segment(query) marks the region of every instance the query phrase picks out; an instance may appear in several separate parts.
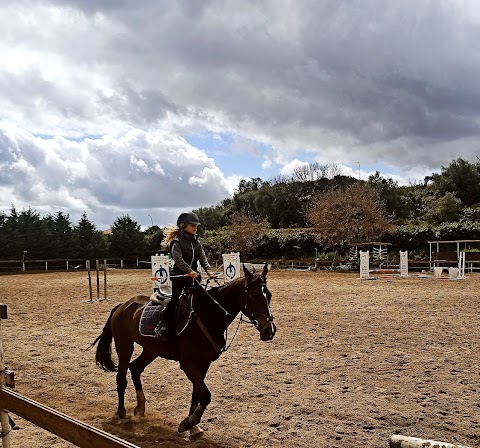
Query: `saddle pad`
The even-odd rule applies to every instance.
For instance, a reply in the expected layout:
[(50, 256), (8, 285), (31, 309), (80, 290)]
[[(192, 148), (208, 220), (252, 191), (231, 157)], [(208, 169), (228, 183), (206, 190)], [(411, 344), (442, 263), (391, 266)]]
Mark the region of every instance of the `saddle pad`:
[[(155, 337), (155, 329), (160, 320), (160, 314), (165, 308), (164, 304), (150, 301), (145, 307), (140, 318), (139, 327), (139, 331), (141, 335)], [(175, 334), (178, 335), (185, 330), (189, 322), (189, 313), (190, 309), (186, 295), (182, 294), (179, 300), (179, 305), (176, 311), (175, 320)]]
[(158, 323), (160, 319), (160, 313), (164, 307), (162, 304), (158, 304), (150, 302), (145, 306), (140, 319), (139, 330), (140, 334), (144, 336), (150, 336), (155, 337), (155, 328)]

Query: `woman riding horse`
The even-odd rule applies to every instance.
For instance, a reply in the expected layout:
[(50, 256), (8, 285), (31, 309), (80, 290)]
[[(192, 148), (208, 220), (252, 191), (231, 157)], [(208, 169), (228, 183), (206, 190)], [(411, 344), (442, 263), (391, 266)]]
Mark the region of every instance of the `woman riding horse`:
[[(141, 375), (145, 368), (157, 357), (179, 361), (180, 367), (193, 385), (189, 415), (179, 424), (178, 432), (190, 430), (200, 423), (202, 416), (211, 400), (211, 394), (204, 380), (211, 363), (225, 350), (226, 339), (225, 332), (238, 313), (242, 312), (258, 330), (262, 341), (271, 341), (277, 331), (270, 308), (271, 294), (267, 287), (266, 280), (268, 269), (266, 265), (261, 273), (251, 273), (244, 266), (244, 277), (221, 286), (212, 288), (207, 291), (201, 289), (200, 297), (196, 297), (194, 308), (190, 310), (190, 321), (181, 333), (167, 342), (163, 342), (151, 336), (142, 335), (138, 327), (142, 313), (149, 300), (148, 296), (135, 296), (123, 304), (117, 305), (112, 311), (100, 335), (92, 344), (98, 343), (96, 354), (96, 362), (105, 371), (117, 371), (118, 416), (123, 419), (126, 415), (124, 396), (127, 384), (127, 371), (130, 370), (137, 397), (137, 405), (134, 410), (135, 415), (144, 415), (146, 401), (141, 382)], [(143, 347), (142, 353), (130, 363), (135, 343)], [(118, 357), (118, 368), (113, 361), (111, 348), (113, 338)]]

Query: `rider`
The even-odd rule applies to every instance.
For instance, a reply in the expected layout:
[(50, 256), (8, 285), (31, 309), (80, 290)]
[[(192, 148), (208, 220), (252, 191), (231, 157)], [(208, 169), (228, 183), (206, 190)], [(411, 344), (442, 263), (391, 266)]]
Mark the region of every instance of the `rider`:
[(210, 278), (214, 278), (214, 274), (210, 273), (210, 265), (205, 253), (202, 245), (198, 240), (197, 229), (200, 224), (198, 216), (192, 212), (180, 214), (177, 220), (177, 227), (173, 226), (164, 230), (165, 237), (161, 245), (169, 247), (170, 253), (174, 261), (174, 265), (171, 273), (172, 291), (172, 295), (171, 300), (164, 313), (163, 320), (159, 323), (155, 329), (155, 336), (159, 339), (164, 340), (168, 340), (169, 332), (169, 328), (173, 319), (179, 300), (181, 294), (184, 289), (192, 286), (197, 287), (201, 280), (197, 267), (198, 261)]

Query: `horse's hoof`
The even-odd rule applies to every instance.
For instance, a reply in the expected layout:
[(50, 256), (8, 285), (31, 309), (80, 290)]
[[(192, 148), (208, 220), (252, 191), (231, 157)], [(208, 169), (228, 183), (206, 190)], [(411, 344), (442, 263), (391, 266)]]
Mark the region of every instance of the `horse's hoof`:
[(122, 420), (126, 418), (126, 409), (118, 409), (117, 414), (119, 419)]
[(196, 425), (190, 431), (189, 439), (192, 443), (193, 442), (200, 439), (204, 435), (204, 431), (200, 426)]
[(180, 433), (184, 432), (193, 428), (193, 424), (192, 426), (189, 421), (189, 417), (187, 417), (180, 423), (178, 429), (178, 433)]
[(201, 420), (201, 416), (202, 416), (204, 411), (203, 407), (199, 404), (196, 408), (194, 412), (189, 416), (189, 422), (192, 427), (197, 425), (199, 424)]
[(139, 408), (134, 408), (134, 416), (143, 417), (144, 417), (145, 413), (145, 409)]

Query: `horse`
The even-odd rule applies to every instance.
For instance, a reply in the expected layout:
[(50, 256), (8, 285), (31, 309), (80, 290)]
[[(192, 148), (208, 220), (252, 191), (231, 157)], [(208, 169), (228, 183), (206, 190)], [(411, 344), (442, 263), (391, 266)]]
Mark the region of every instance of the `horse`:
[[(260, 273), (251, 272), (243, 265), (244, 276), (223, 285), (205, 289), (199, 288), (190, 307), (190, 316), (184, 329), (177, 335), (164, 342), (150, 336), (145, 336), (140, 333), (139, 324), (143, 311), (150, 300), (150, 296), (140, 295), (134, 296), (125, 303), (117, 305), (111, 312), (101, 334), (95, 340), (92, 345), (98, 344), (95, 358), (97, 365), (105, 371), (116, 372), (116, 382), (118, 398), (117, 416), (121, 419), (126, 417), (124, 398), (127, 385), (127, 374), (129, 369), (136, 393), (137, 403), (134, 409), (134, 415), (144, 416), (146, 401), (142, 386), (141, 375), (146, 367), (158, 357), (178, 361), (181, 369), (192, 384), (191, 404), (187, 417), (182, 420), (178, 427), (179, 434), (190, 429), (192, 436), (204, 432), (198, 426), (205, 411), (211, 400), (211, 393), (204, 381), (209, 367), (226, 349), (226, 330), (240, 312), (246, 316), (259, 332), (261, 341), (270, 341), (275, 337), (276, 329), (270, 307), (271, 294), (267, 287), (266, 280), (268, 269), (266, 264)], [(137, 358), (130, 362), (136, 342), (143, 350)], [(118, 366), (112, 359), (112, 338), (117, 352)]]

